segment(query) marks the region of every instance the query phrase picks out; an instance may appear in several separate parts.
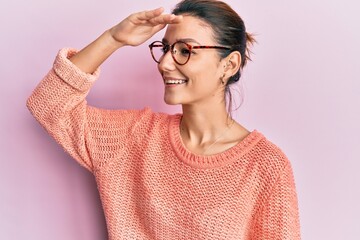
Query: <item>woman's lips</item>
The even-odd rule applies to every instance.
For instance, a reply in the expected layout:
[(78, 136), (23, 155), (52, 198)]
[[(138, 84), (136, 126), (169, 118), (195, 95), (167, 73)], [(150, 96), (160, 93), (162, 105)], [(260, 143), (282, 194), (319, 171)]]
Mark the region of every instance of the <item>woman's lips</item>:
[(174, 85), (183, 84), (187, 82), (187, 80), (183, 80), (173, 79), (169, 80), (171, 79), (167, 80), (164, 81), (166, 85)]

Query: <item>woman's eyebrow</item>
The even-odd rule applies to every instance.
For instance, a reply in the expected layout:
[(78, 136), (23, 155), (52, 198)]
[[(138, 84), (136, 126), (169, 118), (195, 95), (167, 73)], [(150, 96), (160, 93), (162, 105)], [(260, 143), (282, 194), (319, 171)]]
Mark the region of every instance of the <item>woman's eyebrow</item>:
[[(176, 41), (181, 41), (187, 43), (191, 42), (195, 43), (199, 45), (202, 45), (194, 39), (190, 38), (182, 38), (180, 39), (176, 39)], [(162, 41), (163, 42), (168, 44), (170, 42), (165, 38), (163, 38)]]
[(198, 45), (202, 45), (194, 39), (190, 38), (185, 38), (183, 39), (177, 39), (177, 41), (182, 41), (187, 43), (190, 42), (197, 43)]

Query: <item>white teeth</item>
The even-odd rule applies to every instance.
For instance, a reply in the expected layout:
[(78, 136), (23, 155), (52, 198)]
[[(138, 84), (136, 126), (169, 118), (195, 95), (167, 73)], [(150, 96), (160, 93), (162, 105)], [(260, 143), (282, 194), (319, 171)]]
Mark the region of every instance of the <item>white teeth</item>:
[(186, 82), (185, 80), (165, 80), (165, 83), (168, 84), (182, 84)]

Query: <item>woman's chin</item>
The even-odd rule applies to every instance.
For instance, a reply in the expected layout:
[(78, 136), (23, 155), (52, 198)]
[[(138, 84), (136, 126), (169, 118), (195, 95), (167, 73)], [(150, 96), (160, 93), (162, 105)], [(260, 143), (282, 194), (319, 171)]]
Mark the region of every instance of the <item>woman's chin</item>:
[(183, 102), (178, 99), (164, 97), (164, 102), (169, 105), (176, 105), (183, 104), (181, 103)]

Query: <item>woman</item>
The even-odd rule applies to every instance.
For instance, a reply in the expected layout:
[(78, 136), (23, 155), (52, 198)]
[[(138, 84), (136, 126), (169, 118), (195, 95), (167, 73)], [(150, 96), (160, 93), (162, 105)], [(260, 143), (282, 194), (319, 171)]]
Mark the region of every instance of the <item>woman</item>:
[[(83, 166), (93, 173), (97, 181), (108, 227), (109, 239), (300, 239), (296, 192), (290, 163), (283, 153), (256, 130), (250, 132), (230, 117), (225, 100), (229, 85), (239, 80), (240, 74), (248, 58), (246, 54), (247, 47), (254, 39), (246, 33), (243, 21), (229, 6), (220, 1), (202, 0), (184, 0), (177, 5), (172, 14), (163, 14), (163, 8), (133, 14), (112, 28), (106, 31), (96, 40), (79, 52), (71, 49), (62, 49), (56, 58), (53, 68), (42, 81), (28, 100), (28, 107), (34, 116), (59, 143)], [(148, 107), (143, 110), (105, 110), (87, 106), (85, 98), (99, 73), (98, 68), (113, 52), (126, 45), (139, 46), (166, 26), (167, 30), (163, 39), (150, 44), (151, 53), (156, 62), (165, 86), (164, 101), (169, 104), (182, 104), (182, 114), (170, 115), (152, 112)]]

